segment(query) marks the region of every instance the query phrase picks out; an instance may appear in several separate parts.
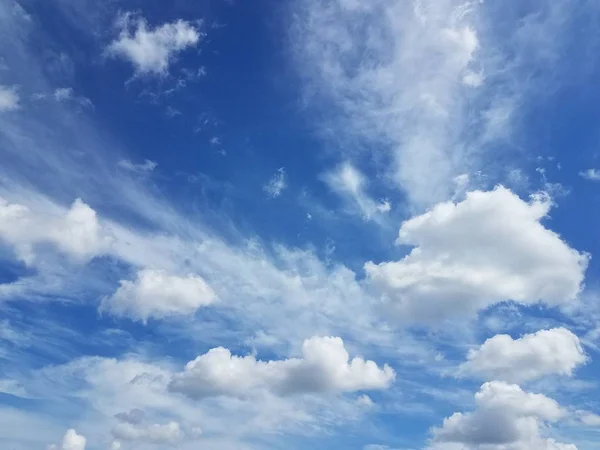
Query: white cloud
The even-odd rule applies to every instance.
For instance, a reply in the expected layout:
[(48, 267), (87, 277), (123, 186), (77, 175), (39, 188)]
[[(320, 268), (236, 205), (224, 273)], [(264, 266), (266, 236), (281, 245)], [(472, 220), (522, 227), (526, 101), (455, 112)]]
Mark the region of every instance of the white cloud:
[(6, 86), (0, 85), (0, 112), (14, 110), (19, 108), (19, 97), (16, 86)]
[(197, 27), (186, 21), (180, 20), (164, 24), (155, 28), (149, 28), (145, 18), (133, 18), (129, 13), (120, 18), (121, 31), (119, 37), (110, 44), (107, 49), (107, 54), (119, 57), (131, 62), (138, 74), (165, 75), (168, 71), (169, 66), (173, 61), (178, 53), (190, 47), (195, 47), (199, 42), (201, 35)]
[(600, 170), (593, 168), (591, 168), (584, 171), (579, 172), (579, 175), (585, 179), (591, 181), (600, 181)]
[(279, 197), (283, 191), (283, 190), (287, 188), (287, 180), (286, 173), (284, 168), (279, 168), (276, 172), (266, 185), (263, 186), (263, 190), (266, 192), (269, 197), (274, 198)]
[(336, 0), (303, 0), (297, 9), (294, 38), (298, 57), (297, 66), (307, 82), (307, 91), (318, 104), (330, 100), (335, 109), (331, 115), (331, 103), (324, 104), (329, 117), (334, 116), (324, 126), (333, 128), (336, 138), (344, 139), (342, 147), (352, 146), (356, 140), (365, 140), (379, 152), (387, 150), (391, 163), (387, 173), (406, 192), (411, 204), (425, 205), (448, 198), (452, 188), (452, 178), (468, 169), (469, 161), (464, 142), (460, 141), (458, 132), (467, 122), (463, 109), (466, 98), (465, 85), (483, 84), (483, 79), (475, 76), (480, 48), (477, 26), (478, 3), (473, 2), (466, 4), (461, 0), (437, 2), (430, 1)]
[(115, 438), (121, 441), (139, 441), (160, 444), (175, 444), (184, 437), (179, 422), (172, 421), (165, 424), (135, 425), (130, 423), (124, 422), (119, 423), (112, 429), (112, 433)]
[(314, 337), (303, 342), (301, 359), (291, 359), (265, 362), (257, 360), (252, 356), (239, 357), (233, 356), (229, 350), (221, 347), (213, 349), (189, 362), (182, 373), (175, 375), (170, 386), (171, 390), (183, 393), (193, 398), (199, 398), (218, 395), (243, 396), (254, 390), (268, 390), (280, 395), (299, 393), (346, 392), (374, 389), (384, 389), (390, 386), (395, 377), (395, 372), (387, 365), (380, 369), (375, 362), (356, 357), (350, 360), (341, 338), (327, 337)]
[(483, 384), (475, 397), (476, 410), (468, 413), (455, 413), (444, 420), (442, 426), (433, 430), (432, 450), (576, 450), (574, 445), (557, 443), (553, 440), (543, 437), (541, 433), (548, 423), (556, 422), (565, 416), (565, 411), (553, 400), (543, 395), (525, 392), (517, 385), (495, 381)]
[(516, 383), (531, 380), (552, 374), (571, 376), (576, 367), (587, 361), (578, 337), (564, 327), (547, 330), (542, 330), (532, 334), (527, 334), (518, 339), (513, 339), (508, 335), (497, 335), (487, 340), (477, 349), (470, 350), (467, 357), (467, 362), (461, 365), (461, 372), (479, 375), (487, 379), (503, 380)]
[(59, 447), (54, 445), (49, 446), (49, 450), (85, 450), (86, 446), (86, 439), (84, 436), (80, 435), (73, 429), (66, 430), (66, 432)]
[(375, 215), (387, 213), (391, 210), (391, 205), (389, 201), (385, 200), (378, 202), (369, 196), (365, 189), (367, 183), (363, 174), (346, 161), (335, 170), (325, 175), (325, 180), (332, 190), (349, 200), (366, 221), (372, 219)]
[(54, 245), (61, 251), (77, 259), (88, 259), (106, 250), (110, 244), (110, 239), (97, 218), (95, 211), (80, 199), (76, 199), (68, 211), (53, 205), (34, 211), (21, 204), (9, 203), (0, 197), (0, 236), (15, 247), (18, 255), (23, 261), (29, 264), (33, 263), (35, 259), (35, 246), (42, 243), (50, 243)]
[(130, 160), (125, 159), (118, 162), (118, 166), (124, 169), (135, 173), (142, 174), (146, 174), (150, 173), (154, 171), (158, 165), (155, 161), (149, 160), (147, 159), (142, 163), (137, 164), (130, 161)]
[[(76, 103), (83, 107), (89, 108), (93, 108), (93, 104), (89, 98), (81, 96), (75, 96), (74, 91), (71, 87), (64, 87), (55, 89), (53, 95), (54, 99), (58, 102), (64, 102), (71, 101)], [(39, 94), (35, 97), (39, 99), (44, 99), (44, 94)]]
[(414, 217), (401, 225), (397, 243), (415, 247), (400, 261), (377, 263), (368, 262), (365, 267), (369, 280), (380, 289), (386, 301), (402, 320), (433, 320), (454, 315), (469, 315), (500, 301), (511, 300), (525, 304), (532, 304), (540, 301), (553, 305), (561, 305), (576, 298), (580, 290), (589, 257), (571, 248), (555, 233), (544, 227), (540, 221), (546, 217), (551, 206), (550, 198), (540, 194), (525, 202), (506, 188), (498, 187), (490, 192), (474, 191), (467, 194), (465, 200), (458, 203), (449, 202), (441, 203), (422, 215)]
[(145, 322), (150, 318), (158, 319), (173, 315), (183, 315), (192, 314), (201, 307), (209, 305), (216, 301), (216, 294), (202, 278), (196, 275), (180, 276), (168, 274), (164, 271), (153, 269), (143, 269), (138, 272), (135, 281), (120, 280), (120, 286), (114, 294), (103, 299), (100, 310), (110, 312), (111, 314)]

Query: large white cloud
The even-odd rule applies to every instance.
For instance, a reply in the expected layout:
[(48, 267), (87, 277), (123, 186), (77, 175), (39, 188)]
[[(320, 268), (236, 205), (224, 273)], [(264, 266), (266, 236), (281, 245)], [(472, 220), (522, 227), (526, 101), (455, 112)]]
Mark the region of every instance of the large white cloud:
[(514, 339), (508, 335), (497, 335), (487, 340), (477, 349), (470, 350), (467, 357), (467, 361), (461, 365), (460, 372), (475, 374), (488, 379), (504, 380), (510, 382), (522, 382), (553, 374), (570, 376), (576, 367), (586, 362), (587, 358), (576, 335), (564, 328), (556, 328), (548, 330), (542, 330), (532, 334), (527, 334), (518, 339)]
[(14, 246), (19, 257), (27, 263), (33, 263), (35, 259), (35, 246), (40, 244), (47, 243), (53, 244), (57, 249), (77, 259), (88, 259), (108, 249), (111, 239), (100, 223), (94, 210), (80, 199), (76, 199), (69, 209), (65, 210), (54, 205), (50, 207), (35, 211), (24, 205), (12, 203), (0, 198), (0, 237)]
[(193, 47), (197, 45), (201, 37), (200, 33), (196, 27), (187, 21), (179, 20), (150, 29), (145, 19), (141, 18), (134, 19), (129, 13), (120, 18), (120, 23), (122, 28), (119, 37), (108, 46), (107, 51), (109, 55), (117, 56), (127, 60), (133, 64), (137, 73), (163, 75), (167, 73), (170, 64), (178, 53), (189, 47)]
[(344, 392), (387, 388), (395, 378), (395, 371), (387, 365), (380, 369), (375, 362), (358, 357), (350, 359), (341, 339), (333, 337), (314, 337), (303, 342), (302, 358), (262, 362), (251, 356), (240, 357), (233, 356), (229, 350), (224, 348), (216, 348), (188, 363), (184, 371), (173, 378), (170, 388), (194, 398), (222, 395), (243, 396), (255, 390), (267, 390), (277, 394)]
[(441, 427), (433, 429), (432, 449), (441, 450), (576, 450), (575, 446), (556, 442), (542, 436), (541, 431), (546, 424), (558, 421), (566, 414), (556, 401), (541, 394), (524, 392), (518, 385), (495, 381), (483, 384), (475, 396), (476, 410), (468, 413), (456, 413), (445, 419)]
[(182, 276), (168, 274), (164, 271), (153, 269), (143, 269), (138, 272), (135, 281), (121, 280), (119, 288), (111, 296), (104, 298), (100, 307), (101, 311), (107, 311), (117, 316), (127, 317), (145, 322), (150, 318), (161, 318), (171, 315), (180, 315), (191, 314), (201, 307), (212, 304), (216, 299), (216, 294), (201, 276), (194, 275)]
[(503, 186), (490, 191), (474, 191), (467, 194), (465, 199), (459, 203), (449, 202), (440, 203), (427, 212), (404, 222), (400, 229), (397, 243), (415, 247), (401, 260), (377, 264), (369, 262), (364, 266), (369, 280), (382, 291), (383, 295), (399, 317), (408, 320), (432, 320), (454, 315), (468, 315), (500, 301), (512, 300), (525, 304), (545, 302), (551, 305), (559, 305), (574, 299), (580, 291), (589, 257), (573, 249), (554, 232), (546, 228), (540, 221), (546, 217), (551, 206), (551, 199), (541, 194), (526, 202)]
[(59, 447), (53, 444), (49, 446), (49, 450), (85, 450), (86, 446), (86, 439), (84, 436), (80, 435), (73, 429), (66, 430), (66, 432)]

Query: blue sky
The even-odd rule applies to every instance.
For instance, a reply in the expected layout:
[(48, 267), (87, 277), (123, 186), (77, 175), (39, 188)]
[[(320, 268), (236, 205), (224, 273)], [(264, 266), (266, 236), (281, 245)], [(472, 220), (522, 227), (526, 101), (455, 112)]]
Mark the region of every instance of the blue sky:
[(248, 1), (0, 0), (0, 447), (14, 450), (291, 449), (423, 450), (593, 450), (599, 446), (600, 411), (597, 355), (600, 349), (598, 206), (600, 184), (598, 58), (600, 8), (593, 1), (333, 0)]

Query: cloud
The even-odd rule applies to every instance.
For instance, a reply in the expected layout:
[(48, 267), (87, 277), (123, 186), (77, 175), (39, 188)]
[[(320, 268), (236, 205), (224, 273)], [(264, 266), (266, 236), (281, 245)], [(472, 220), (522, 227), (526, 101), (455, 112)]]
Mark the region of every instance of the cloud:
[(459, 141), (459, 131), (464, 125), (463, 106), (468, 94), (464, 92), (466, 84), (475, 84), (473, 75), (479, 68), (478, 56), (481, 45), (476, 27), (478, 7), (474, 2), (467, 4), (461, 1), (419, 2), (368, 0), (346, 1), (306, 0), (298, 3), (294, 32), (298, 69), (305, 78), (307, 91), (315, 103), (326, 103), (325, 111), (334, 111), (334, 117), (326, 125), (349, 141), (366, 141), (389, 156), (389, 175), (406, 193), (411, 203), (425, 205), (448, 198), (451, 191), (453, 177), (466, 171), (468, 164), (464, 142)]
[[(318, 126), (328, 140), (334, 140), (346, 158), (363, 151), (369, 152), (392, 187), (401, 189), (406, 195), (409, 205), (422, 208), (447, 199), (452, 195), (454, 176), (484, 169), (488, 175), (499, 174), (503, 168), (497, 166), (496, 144), (518, 139), (517, 119), (523, 104), (533, 104), (558, 77), (563, 68), (561, 52), (577, 44), (579, 38), (559, 39), (554, 37), (570, 34), (567, 25), (576, 23), (573, 17), (584, 13), (565, 2), (536, 3), (535, 7), (510, 10), (479, 1), (441, 0), (301, 0), (294, 3), (291, 39), (294, 46), (295, 66), (302, 77), (306, 103), (318, 110)], [(554, 71), (536, 76), (539, 66), (552, 66)]]
[(287, 188), (287, 180), (286, 173), (284, 168), (279, 168), (276, 172), (266, 185), (263, 186), (263, 189), (267, 194), (270, 198), (276, 198), (280, 196), (283, 191)]
[(80, 96), (75, 96), (73, 89), (69, 87), (63, 88), (58, 88), (54, 90), (53, 96), (56, 101), (60, 102), (64, 102), (71, 101), (76, 103), (83, 107), (88, 108), (93, 108), (94, 106), (90, 99), (86, 97)]
[(200, 276), (194, 275), (182, 276), (172, 275), (160, 270), (152, 269), (143, 269), (138, 272), (135, 281), (120, 280), (120, 286), (114, 294), (103, 299), (100, 310), (109, 312), (116, 316), (126, 317), (144, 322), (151, 318), (159, 319), (174, 315), (185, 315), (192, 314), (201, 307), (209, 305), (216, 301), (216, 294), (208, 284)]
[(149, 28), (145, 18), (135, 18), (130, 14), (126, 14), (120, 18), (119, 23), (121, 30), (118, 38), (109, 45), (106, 50), (108, 55), (126, 60), (133, 65), (137, 74), (144, 75), (165, 75), (177, 54), (190, 47), (195, 47), (200, 40), (201, 35), (197, 27), (186, 21), (180, 20), (164, 24), (155, 28)]
[(476, 410), (468, 413), (455, 413), (444, 420), (442, 426), (434, 429), (431, 450), (527, 450), (531, 449), (542, 450), (577, 450), (574, 445), (556, 443), (553, 439), (545, 439), (540, 433), (548, 424), (562, 419), (566, 414), (556, 401), (541, 394), (524, 392), (518, 385), (495, 381), (483, 384), (475, 396)]
[(125, 422), (118, 423), (112, 430), (112, 435), (117, 439), (121, 441), (138, 441), (159, 444), (174, 444), (182, 439), (183, 433), (178, 422), (172, 421), (165, 424), (154, 424), (141, 426)]
[(548, 330), (542, 330), (532, 334), (527, 334), (518, 339), (513, 339), (508, 335), (497, 335), (487, 340), (477, 349), (470, 350), (467, 357), (467, 361), (461, 365), (460, 372), (478, 375), (488, 379), (492, 379), (518, 383), (535, 379), (552, 374), (571, 376), (575, 368), (587, 361), (578, 337), (565, 328), (556, 328)]
[(579, 175), (583, 178), (590, 181), (596, 181), (594, 182), (600, 181), (600, 170), (593, 168), (591, 168), (584, 171), (579, 172)]
[(338, 167), (335, 171), (330, 172), (325, 176), (325, 180), (332, 190), (349, 200), (360, 213), (365, 220), (369, 220), (379, 214), (388, 213), (391, 209), (391, 204), (385, 200), (378, 202), (373, 199), (366, 193), (365, 188), (367, 183), (363, 174), (349, 163), (345, 162)]
[(356, 357), (350, 360), (341, 338), (327, 337), (314, 337), (303, 342), (302, 350), (303, 359), (291, 359), (265, 362), (257, 360), (252, 356), (239, 357), (233, 356), (229, 350), (224, 348), (216, 348), (188, 363), (184, 371), (173, 378), (169, 389), (196, 398), (219, 395), (243, 396), (254, 390), (268, 390), (281, 395), (301, 393), (346, 392), (374, 389), (386, 389), (395, 378), (395, 372), (387, 365), (380, 369), (375, 362)]
[(16, 86), (6, 86), (0, 85), (0, 112), (11, 111), (19, 108), (19, 97)]
[(55, 445), (51, 445), (48, 450), (85, 450), (86, 446), (86, 439), (84, 436), (80, 435), (73, 429), (70, 429), (66, 431), (59, 448)]
[(9, 203), (0, 197), (0, 237), (9, 243), (13, 245), (20, 259), (29, 264), (34, 263), (36, 255), (35, 248), (38, 244), (49, 243), (54, 245), (60, 251), (78, 260), (86, 260), (95, 256), (107, 249), (110, 244), (110, 239), (100, 223), (94, 210), (80, 199), (76, 199), (68, 210), (52, 205), (47, 205), (42, 209), (34, 211), (23, 205), (14, 203)]
[(540, 221), (546, 217), (551, 206), (551, 200), (545, 195), (535, 195), (527, 203), (504, 187), (498, 187), (492, 191), (470, 191), (460, 203), (446, 202), (440, 203), (427, 212), (404, 222), (400, 229), (397, 243), (414, 247), (402, 260), (379, 263), (368, 262), (365, 267), (369, 281), (380, 290), (386, 301), (402, 320), (435, 320), (450, 316), (470, 315), (495, 303), (510, 300), (525, 304), (545, 302), (551, 305), (561, 305), (576, 298), (581, 288), (589, 257), (571, 248), (555, 233), (544, 227)]
[(146, 174), (150, 173), (154, 171), (158, 165), (155, 161), (150, 160), (146, 159), (143, 163), (136, 164), (127, 159), (123, 159), (118, 162), (118, 166), (126, 170), (139, 174)]

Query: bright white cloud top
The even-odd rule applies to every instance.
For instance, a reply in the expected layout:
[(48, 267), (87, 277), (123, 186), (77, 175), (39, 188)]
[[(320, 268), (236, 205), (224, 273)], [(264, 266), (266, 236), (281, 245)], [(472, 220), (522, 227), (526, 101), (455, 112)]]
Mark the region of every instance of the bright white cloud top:
[(527, 203), (505, 187), (498, 187), (492, 191), (470, 191), (464, 200), (457, 203), (451, 201), (438, 204), (424, 214), (407, 220), (400, 228), (397, 244), (415, 247), (401, 260), (377, 264), (370, 262), (364, 266), (371, 282), (382, 291), (391, 308), (400, 319), (428, 321), (455, 315), (471, 315), (495, 303), (510, 300), (525, 304), (543, 302), (553, 305), (565, 304), (575, 299), (580, 291), (588, 261), (588, 256), (573, 249), (555, 233), (545, 227), (541, 222), (549, 213), (551, 201), (546, 195), (535, 195)]
[(547, 330), (543, 330), (514, 339), (507, 335), (497, 335), (485, 341), (479, 348), (470, 350), (467, 356), (467, 361), (461, 365), (461, 372), (477, 375), (487, 379), (503, 380), (509, 382), (519, 383), (536, 379), (548, 375), (558, 375), (571, 376), (576, 368), (586, 362), (587, 358), (583, 350), (579, 338), (564, 327)]
[(488, 382), (483, 385), (475, 395), (476, 410), (468, 413), (456, 413), (445, 419), (442, 426), (433, 430), (433, 444), (430, 450), (451, 450), (455, 449), (474, 450), (486, 449), (493, 450), (513, 449), (518, 450), (534, 449), (545, 450), (576, 450), (575, 445), (561, 444), (550, 438), (543, 437), (542, 433), (546, 423), (556, 422), (565, 416), (566, 412), (552, 399), (540, 394), (526, 392), (516, 385), (499, 382)]
[(200, 276), (192, 275), (182, 276), (172, 275), (160, 270), (150, 269), (139, 270), (134, 281), (121, 280), (120, 285), (116, 292), (102, 301), (100, 310), (109, 312), (117, 316), (127, 317), (145, 322), (151, 318), (163, 318), (172, 315), (181, 315), (192, 314), (201, 307), (209, 305), (216, 301), (216, 294)]
[(380, 368), (375, 362), (358, 357), (350, 360), (342, 339), (334, 337), (314, 337), (305, 341), (302, 346), (302, 358), (263, 362), (251, 356), (240, 357), (232, 355), (228, 349), (216, 348), (188, 363), (183, 372), (175, 376), (170, 386), (173, 391), (183, 393), (193, 398), (200, 398), (217, 395), (244, 396), (255, 390), (266, 390), (279, 395), (287, 395), (303, 393), (349, 392), (362, 390), (385, 389), (389, 387), (395, 378), (395, 371), (387, 365)]
[(166, 75), (170, 64), (178, 53), (190, 47), (195, 47), (201, 39), (201, 35), (197, 27), (187, 21), (179, 20), (161, 25), (154, 28), (150, 27), (145, 19), (140, 17), (135, 17), (130, 14), (125, 14), (119, 20), (121, 31), (119, 37), (107, 47), (107, 53), (112, 56), (123, 58), (131, 63), (138, 74)]

